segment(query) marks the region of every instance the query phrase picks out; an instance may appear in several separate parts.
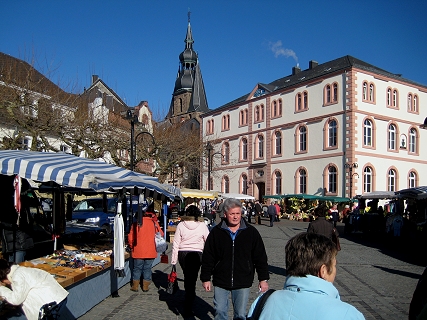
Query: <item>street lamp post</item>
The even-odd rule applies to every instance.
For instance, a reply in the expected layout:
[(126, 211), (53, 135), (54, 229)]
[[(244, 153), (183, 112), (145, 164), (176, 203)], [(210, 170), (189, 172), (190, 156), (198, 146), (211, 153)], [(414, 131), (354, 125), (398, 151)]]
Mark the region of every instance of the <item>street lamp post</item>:
[(131, 129), (131, 138), (130, 163), (130, 167), (131, 171), (135, 171), (134, 170), (135, 150), (137, 138), (141, 135), (145, 134), (150, 136), (151, 137), (153, 141), (153, 145), (155, 145), (155, 141), (154, 137), (151, 133), (147, 131), (143, 131), (139, 133), (138, 133), (135, 138), (135, 131), (134, 126), (135, 128), (135, 123), (138, 123), (138, 118), (136, 115), (132, 114), (131, 110), (127, 110), (126, 117), (129, 121), (130, 119)]
[(345, 163), (345, 169), (346, 167), (349, 171), (349, 181), (350, 185), (349, 190), (349, 198), (352, 198), (352, 193), (353, 175), (358, 175), (357, 173), (353, 173), (353, 167), (355, 170), (358, 166), (358, 164), (356, 163)]

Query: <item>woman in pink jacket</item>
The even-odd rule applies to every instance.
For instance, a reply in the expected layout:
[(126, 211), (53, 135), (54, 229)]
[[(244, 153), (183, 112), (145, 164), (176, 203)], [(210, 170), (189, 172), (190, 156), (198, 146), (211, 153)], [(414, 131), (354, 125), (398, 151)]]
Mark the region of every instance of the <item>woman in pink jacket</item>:
[(184, 316), (191, 316), (193, 303), (196, 295), (195, 290), (201, 263), (201, 259), (204, 245), (209, 233), (209, 231), (203, 220), (199, 222), (200, 211), (196, 206), (192, 205), (186, 209), (186, 215), (181, 217), (181, 221), (178, 225), (174, 236), (171, 264), (175, 265), (178, 261), (183, 271), (184, 277), (185, 300), (184, 307)]

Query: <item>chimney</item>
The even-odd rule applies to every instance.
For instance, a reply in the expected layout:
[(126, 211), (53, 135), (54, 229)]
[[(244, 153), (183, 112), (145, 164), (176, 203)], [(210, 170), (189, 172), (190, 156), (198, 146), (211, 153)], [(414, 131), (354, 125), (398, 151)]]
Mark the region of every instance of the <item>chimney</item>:
[(98, 75), (92, 75), (92, 84), (96, 82), (99, 78)]
[(318, 66), (318, 62), (313, 60), (310, 60), (309, 63), (309, 69), (313, 69)]
[(292, 70), (292, 75), (295, 75), (301, 72), (301, 70), (299, 66), (299, 64), (296, 65), (298, 66), (293, 67)]

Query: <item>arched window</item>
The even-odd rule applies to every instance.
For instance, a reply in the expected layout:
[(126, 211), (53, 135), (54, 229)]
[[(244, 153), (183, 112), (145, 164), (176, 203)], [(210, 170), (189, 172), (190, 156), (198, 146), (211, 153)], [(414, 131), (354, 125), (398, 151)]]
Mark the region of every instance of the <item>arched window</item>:
[(416, 95), (414, 95), (413, 102), (413, 112), (418, 113), (418, 96)]
[(227, 142), (226, 141), (223, 145), (223, 162), (225, 163), (229, 163), (230, 156), (230, 152), (229, 143)]
[(307, 110), (308, 108), (308, 93), (306, 92), (304, 92), (304, 110)]
[(260, 107), (260, 121), (263, 121), (264, 119), (264, 105), (261, 104)]
[(248, 123), (248, 109), (245, 109), (244, 112), (245, 125), (249, 124)]
[(278, 171), (276, 171), (275, 174), (275, 194), (282, 194), (282, 187), (281, 189), (282, 181), (282, 177), (280, 172)]
[(331, 165), (328, 169), (328, 192), (331, 193), (337, 193), (337, 171), (336, 167), (332, 166)]
[(387, 106), (391, 107), (392, 103), (391, 105), (391, 88), (388, 88), (387, 91)]
[(409, 134), (409, 152), (412, 153), (417, 153), (417, 131), (413, 128), (411, 128)]
[(241, 177), (241, 193), (243, 194), (247, 194), (248, 184), (247, 177), (244, 173)]
[(371, 83), (369, 87), (369, 101), (373, 102), (375, 101), (374, 96), (375, 98), (375, 89), (374, 84)]
[(328, 147), (336, 147), (337, 145), (337, 123), (335, 120), (331, 120), (328, 124)]
[(373, 175), (372, 168), (370, 167), (365, 167), (363, 174), (363, 192), (365, 193), (372, 192), (373, 190)]
[(388, 188), (388, 191), (396, 191), (396, 171), (394, 169), (390, 169), (388, 172), (388, 180), (387, 184)]
[(261, 135), (259, 135), (258, 138), (258, 145), (257, 149), (258, 153), (258, 158), (263, 158), (264, 154), (264, 137)]
[(417, 176), (415, 172), (414, 171), (410, 171), (408, 177), (408, 188), (414, 188), (418, 185), (416, 183), (417, 179)]
[(333, 100), (334, 102), (338, 102), (338, 85), (339, 84), (335, 83), (333, 85)]
[(275, 133), (275, 155), (279, 155), (283, 152), (281, 151), (282, 137), (281, 132), (277, 131)]
[(247, 160), (248, 158), (248, 143), (246, 138), (243, 138), (241, 141), (241, 159), (243, 160)]
[(364, 122), (364, 146), (367, 146), (372, 147), (373, 145), (373, 128), (372, 121), (368, 119), (367, 118)]
[(240, 113), (240, 125), (244, 125), (245, 124), (244, 117), (244, 110), (241, 110)]
[(407, 105), (408, 111), (412, 112), (413, 111), (413, 107), (412, 105), (413, 101), (412, 98), (412, 94), (408, 94), (408, 101)]
[(307, 174), (305, 169), (300, 169), (299, 172), (299, 193), (303, 194), (307, 193)]
[(230, 189), (230, 185), (229, 187), (230, 182), (228, 176), (224, 176), (223, 179), (223, 187), (222, 189), (224, 193), (229, 193)]
[(363, 100), (367, 100), (368, 95), (367, 94), (367, 86), (368, 86), (367, 82), (363, 82), (363, 89), (362, 98)]
[(302, 110), (302, 97), (300, 93), (298, 93), (297, 98), (297, 109), (298, 111)]
[(396, 150), (396, 127), (394, 124), (390, 124), (388, 130), (388, 149), (391, 150)]
[(327, 103), (331, 103), (331, 86), (328, 84), (326, 87), (326, 101)]
[(393, 92), (393, 106), (394, 108), (398, 108), (398, 93), (396, 89), (394, 89)]
[(280, 98), (278, 101), (278, 113), (280, 117), (282, 114), (282, 101)]
[(304, 126), (300, 126), (299, 129), (299, 141), (298, 145), (299, 149), (298, 150), (299, 152), (303, 152), (307, 151), (307, 128)]
[(278, 103), (274, 100), (272, 104), (272, 116), (273, 118), (278, 116), (277, 104)]
[(257, 106), (255, 108), (255, 122), (259, 122), (260, 120), (260, 108), (261, 107)]

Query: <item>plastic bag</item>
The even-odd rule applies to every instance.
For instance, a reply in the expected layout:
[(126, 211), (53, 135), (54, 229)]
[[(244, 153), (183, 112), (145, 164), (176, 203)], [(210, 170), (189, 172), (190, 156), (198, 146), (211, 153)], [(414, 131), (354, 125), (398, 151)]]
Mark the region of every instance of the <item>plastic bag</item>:
[(162, 236), (160, 232), (157, 232), (155, 235), (155, 240), (156, 250), (158, 253), (162, 253), (166, 251), (168, 247), (168, 246), (165, 240)]

